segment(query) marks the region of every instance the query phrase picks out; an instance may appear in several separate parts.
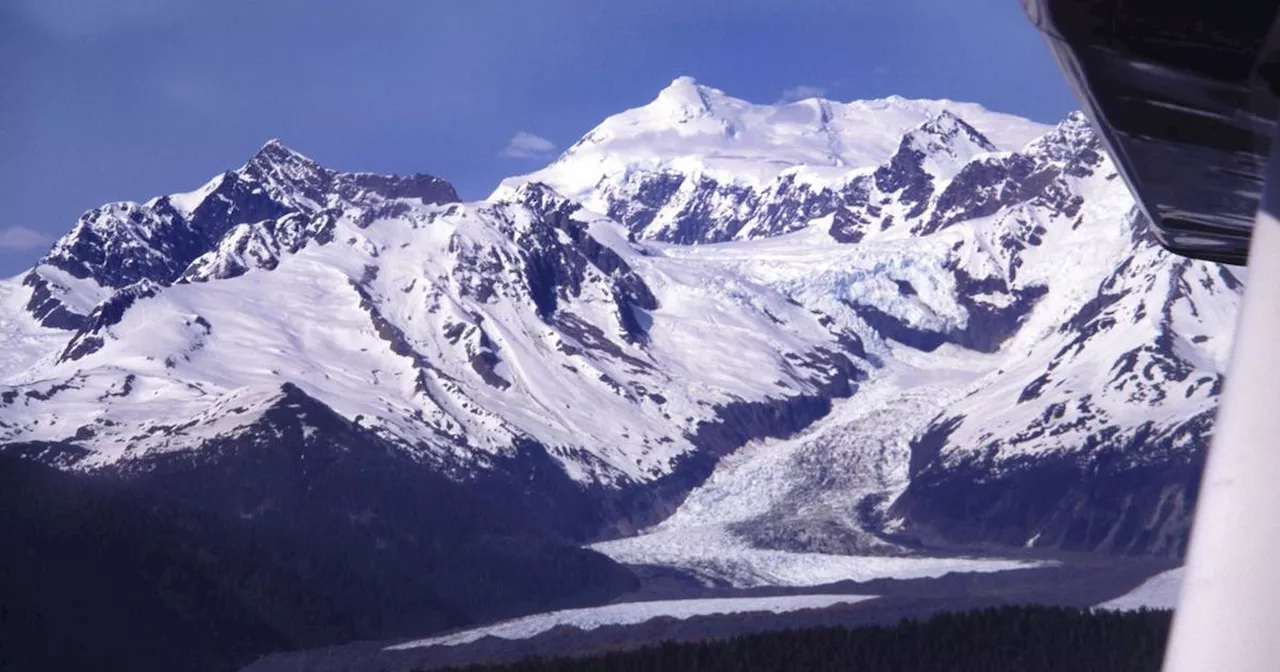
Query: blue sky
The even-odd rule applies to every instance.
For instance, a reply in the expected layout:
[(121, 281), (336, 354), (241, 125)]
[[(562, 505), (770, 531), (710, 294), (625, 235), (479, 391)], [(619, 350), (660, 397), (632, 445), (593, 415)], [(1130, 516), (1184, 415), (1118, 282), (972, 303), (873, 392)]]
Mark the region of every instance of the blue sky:
[(0, 91), (0, 274), (10, 275), (29, 265), (87, 209), (112, 200), (139, 200), (196, 187), (218, 172), (241, 164), (272, 136), (336, 169), (428, 173), (449, 179), (466, 198), (482, 198), (506, 175), (529, 172), (612, 113), (647, 102), (674, 77), (684, 74), (746, 100), (771, 103), (797, 88), (842, 100), (890, 95), (964, 100), (1054, 123), (1077, 105), (1017, 0), (427, 0), (7, 0), (0, 7)]

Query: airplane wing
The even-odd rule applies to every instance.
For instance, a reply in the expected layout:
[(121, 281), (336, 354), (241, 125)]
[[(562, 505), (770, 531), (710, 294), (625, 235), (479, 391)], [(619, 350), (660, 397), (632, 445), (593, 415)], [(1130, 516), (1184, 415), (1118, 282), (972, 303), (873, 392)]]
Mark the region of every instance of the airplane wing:
[(1276, 21), (1280, 3), (1196, 0), (1023, 0), (1027, 14), (1039, 28), (1150, 221), (1155, 235), (1168, 250), (1185, 256), (1250, 266), (1228, 375), (1197, 504), (1181, 596), (1165, 661), (1166, 672), (1259, 671), (1280, 670), (1280, 346), (1280, 143), (1275, 142), (1280, 81), (1280, 42)]
[(1243, 265), (1263, 184), (1267, 156), (1278, 108), (1266, 75), (1280, 66), (1269, 63), (1272, 28), (1280, 3), (1197, 0), (1023, 0), (1028, 15), (1046, 37), (1052, 52), (1152, 223), (1157, 237), (1170, 251), (1187, 256)]

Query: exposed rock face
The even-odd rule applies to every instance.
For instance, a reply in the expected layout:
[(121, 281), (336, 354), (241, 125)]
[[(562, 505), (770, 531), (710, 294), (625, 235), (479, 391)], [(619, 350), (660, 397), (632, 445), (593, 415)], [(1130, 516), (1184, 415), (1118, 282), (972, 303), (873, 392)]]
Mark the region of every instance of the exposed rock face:
[(929, 459), (928, 454), (946, 447), (946, 437), (927, 433), (911, 446), (922, 462), (903, 496), (894, 503), (894, 512), (910, 521), (909, 533), (930, 544), (999, 544), (1134, 554), (1153, 554), (1179, 557), (1184, 553), (1213, 415), (1207, 411), (1184, 422), (1164, 428), (1148, 423), (1132, 429), (1108, 427), (1085, 438), (1078, 453), (1049, 456), (1018, 455), (998, 461), (970, 455), (943, 461), (941, 454)]
[[(335, 216), (369, 216), (406, 202), (422, 204), (458, 202), (458, 197), (451, 184), (430, 175), (392, 176), (330, 171), (274, 140), (267, 143), (240, 169), (223, 173), (196, 191), (160, 197), (144, 204), (125, 202), (108, 204), (85, 213), (68, 234), (59, 240), (25, 279), (34, 289), (28, 308), (46, 327), (77, 328), (85, 313), (86, 302), (97, 302), (114, 290), (146, 280), (166, 286), (174, 281), (232, 277), (248, 269), (275, 265), (282, 249), (294, 253), (310, 240), (327, 236)], [(66, 274), (74, 282), (63, 282), (56, 270)]]

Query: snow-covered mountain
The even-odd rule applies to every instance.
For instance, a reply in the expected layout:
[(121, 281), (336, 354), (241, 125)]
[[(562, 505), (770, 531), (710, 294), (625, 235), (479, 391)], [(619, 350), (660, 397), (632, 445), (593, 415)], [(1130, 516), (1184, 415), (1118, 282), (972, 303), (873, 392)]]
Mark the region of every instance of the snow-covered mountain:
[(894, 98), (846, 103), (812, 99), (777, 105), (755, 105), (683, 77), (675, 79), (651, 104), (612, 116), (581, 139), (551, 165), (528, 176), (506, 179), (493, 196), (500, 197), (515, 185), (532, 181), (543, 182), (572, 199), (621, 222), (642, 239), (680, 243), (713, 242), (762, 238), (802, 228), (811, 219), (834, 214), (848, 238), (862, 235), (854, 230), (871, 222), (885, 228), (914, 210), (939, 186), (977, 154), (999, 150), (1014, 150), (1046, 132), (1049, 127), (966, 103)]
[[(234, 268), (246, 254), (256, 266), (268, 266), (280, 250), (270, 247), (284, 245), (292, 252), (316, 236), (325, 237), (336, 213), (373, 218), (403, 202), (439, 203), (459, 200), (451, 185), (427, 174), (405, 177), (333, 172), (286, 148), (279, 140), (271, 140), (240, 169), (223, 173), (195, 191), (156, 198), (144, 204), (125, 202), (109, 204), (85, 213), (23, 281), (32, 288), (28, 310), (47, 327), (77, 328), (91, 309), (117, 289), (145, 280), (168, 284), (204, 255), (217, 252), (224, 274), (236, 274)], [(269, 245), (249, 237), (247, 225), (267, 221), (276, 238)], [(214, 261), (208, 258), (191, 270), (198, 273), (206, 266)]]
[[(142, 277), (105, 295), (59, 348), (42, 354), (40, 364), (17, 374), (0, 436), (4, 442), (71, 440), (89, 452), (84, 467), (171, 451), (193, 450), (214, 437), (236, 432), (279, 397), (285, 381), (422, 459), (450, 468), (482, 468), (490, 457), (532, 442), (543, 445), (573, 479), (594, 484), (647, 481), (670, 473), (720, 417), (721, 407), (847, 393), (859, 370), (841, 350), (840, 333), (784, 296), (734, 276), (663, 259), (627, 244), (616, 227), (537, 185), (528, 185), (501, 203), (427, 204), (415, 197), (380, 200), (372, 210), (325, 195), (334, 205), (317, 215), (295, 213), (226, 229), (213, 248), (161, 277)], [(81, 245), (88, 226), (80, 226), (59, 243), (35, 276)], [(290, 166), (310, 163), (275, 144), (265, 149)], [(759, 376), (727, 375), (738, 365), (750, 366)], [(90, 274), (83, 282), (109, 289), (111, 281)]]
[(449, 184), (430, 176), (394, 177), (332, 172), (273, 140), (247, 163), (192, 192), (91, 210), (29, 274), (0, 284), (0, 333), (13, 347), (0, 357), (0, 444), (76, 469), (138, 470), (161, 461), (208, 462), (229, 445), (260, 446), (286, 434), (306, 447), (321, 430), (307, 418), (323, 408), (349, 433), (461, 482), (500, 472), (548, 513), (592, 505), (591, 521), (567, 533), (585, 539), (624, 534), (665, 519), (647, 534), (600, 549), (633, 560), (654, 549), (714, 552), (712, 541), (786, 550), (901, 553), (917, 545), (988, 543), (1178, 553), (1220, 382), (1240, 281), (1232, 269), (1170, 257), (1151, 242), (1125, 187), (1080, 114), (1052, 128), (954, 101), (885, 100), (754, 105), (680, 77), (648, 105), (609, 118), (542, 171), (505, 181), (486, 202), (460, 203)]

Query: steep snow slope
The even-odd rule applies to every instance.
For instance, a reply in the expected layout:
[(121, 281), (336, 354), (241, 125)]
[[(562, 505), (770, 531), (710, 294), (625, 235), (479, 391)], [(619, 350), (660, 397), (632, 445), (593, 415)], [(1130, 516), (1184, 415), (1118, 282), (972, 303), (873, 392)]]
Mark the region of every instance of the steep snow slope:
[(0, 349), (0, 380), (35, 365), (44, 357), (51, 356), (66, 343), (67, 331), (42, 326), (25, 308), (30, 298), (30, 290), (22, 285), (22, 277), (0, 279), (0, 334), (3, 338), (4, 347)]
[(1010, 347), (1012, 355), (989, 382), (949, 407), (913, 442), (912, 480), (893, 513), (914, 523), (915, 533), (965, 542), (981, 539), (1033, 546), (1064, 546), (1178, 555), (1184, 547), (1203, 459), (1222, 382), (1241, 285), (1235, 271), (1217, 265), (1171, 257), (1134, 228), (1131, 249), (1109, 256), (1113, 265), (1088, 301), (1055, 305), (1059, 319), (1038, 323), (1032, 320)]
[[(330, 242), (315, 241), (283, 259), (254, 259), (262, 269), (205, 278), (203, 272), (244, 258), (227, 244), (195, 260), (179, 282), (168, 288), (145, 279), (119, 290), (94, 310), (54, 363), (18, 373), (2, 410), (2, 442), (72, 440), (94, 453), (85, 466), (197, 446), (206, 439), (234, 432), (276, 396), (280, 380), (288, 380), (347, 417), (433, 460), (483, 466), (486, 454), (513, 450), (522, 440), (542, 442), (574, 478), (593, 483), (649, 480), (672, 472), (679, 456), (694, 449), (699, 426), (717, 418), (717, 406), (804, 394), (848, 384), (855, 371), (830, 330), (785, 297), (731, 273), (639, 253), (606, 220), (579, 217), (576, 208), (533, 186), (516, 191), (512, 201), (489, 204), (404, 206), (371, 221), (336, 214), (325, 232)], [(276, 219), (246, 226), (263, 230)], [(735, 375), (742, 366), (754, 375)]]

